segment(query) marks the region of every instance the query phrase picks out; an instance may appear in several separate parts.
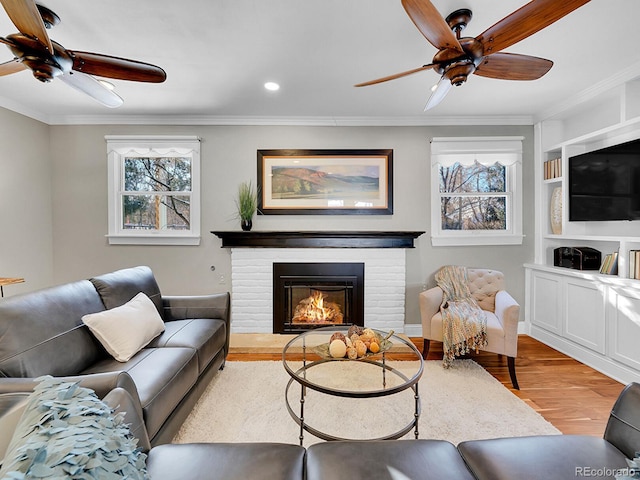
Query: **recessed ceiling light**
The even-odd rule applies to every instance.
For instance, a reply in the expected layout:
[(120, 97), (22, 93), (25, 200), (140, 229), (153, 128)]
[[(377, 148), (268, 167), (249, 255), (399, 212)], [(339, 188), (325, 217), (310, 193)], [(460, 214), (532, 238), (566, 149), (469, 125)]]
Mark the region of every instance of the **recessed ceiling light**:
[(264, 84), (264, 88), (270, 91), (275, 91), (279, 90), (280, 86), (280, 85), (274, 82), (267, 82)]

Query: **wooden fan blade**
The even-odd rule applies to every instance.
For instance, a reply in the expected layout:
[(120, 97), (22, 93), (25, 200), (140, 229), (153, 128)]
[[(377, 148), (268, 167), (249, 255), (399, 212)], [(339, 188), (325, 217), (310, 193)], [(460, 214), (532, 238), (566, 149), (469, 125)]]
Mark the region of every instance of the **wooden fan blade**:
[(490, 78), (509, 80), (534, 80), (538, 79), (547, 73), (553, 65), (553, 62), (549, 60), (531, 56), (507, 53), (497, 53), (484, 57), (482, 62), (476, 69), (474, 73), (477, 75)]
[(0, 64), (0, 76), (5, 76), (10, 74), (19, 72), (23, 70), (27, 69), (27, 67), (16, 59)]
[(425, 106), (424, 111), (426, 111), (436, 106), (443, 100), (450, 90), (452, 86), (451, 81), (444, 76), (442, 76), (435, 89), (432, 93), (427, 102)]
[(439, 12), (431, 2), (430, 0), (402, 0), (402, 4), (406, 12), (418, 29), (429, 42), (435, 47), (440, 50), (445, 49), (455, 50), (464, 55), (464, 51), (452, 30)]
[(51, 53), (55, 52), (39, 11), (34, 0), (0, 0), (8, 16), (21, 33), (27, 36), (35, 39), (45, 47)]
[(148, 63), (100, 54), (67, 50), (73, 61), (72, 69), (76, 71), (97, 76), (124, 80), (155, 83), (163, 83), (166, 79), (166, 73), (162, 68)]
[(432, 68), (436, 65), (434, 64), (429, 64), (421, 67), (384, 77), (374, 80), (366, 82), (360, 83), (353, 86), (359, 87), (372, 85), (403, 77)]
[(490, 27), (476, 38), (484, 45), (484, 55), (496, 53), (512, 45), (545, 28), (573, 11), (589, 2), (590, 0), (533, 0)]
[(97, 101), (107, 107), (114, 108), (121, 106), (123, 102), (122, 98), (120, 97), (97, 80), (91, 76), (78, 72), (70, 72), (57, 77), (68, 85), (90, 96)]

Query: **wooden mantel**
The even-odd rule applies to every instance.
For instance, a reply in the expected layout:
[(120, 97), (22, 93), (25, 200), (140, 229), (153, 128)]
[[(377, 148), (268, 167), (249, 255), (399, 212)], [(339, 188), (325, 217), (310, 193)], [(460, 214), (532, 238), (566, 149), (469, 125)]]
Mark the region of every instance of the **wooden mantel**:
[(414, 240), (426, 232), (410, 231), (290, 231), (212, 231), (212, 233), (222, 239), (222, 247), (287, 248), (414, 248)]

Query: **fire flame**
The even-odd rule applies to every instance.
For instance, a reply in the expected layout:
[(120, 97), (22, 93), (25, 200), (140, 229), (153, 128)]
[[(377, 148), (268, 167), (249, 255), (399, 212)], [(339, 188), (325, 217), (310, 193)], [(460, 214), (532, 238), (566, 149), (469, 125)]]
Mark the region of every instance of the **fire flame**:
[(343, 323), (343, 316), (340, 307), (337, 303), (325, 301), (325, 295), (320, 291), (314, 291), (311, 296), (304, 299), (296, 306), (293, 318), (293, 323)]
[(322, 310), (324, 314), (324, 307), (323, 307), (325, 295), (321, 292), (317, 291), (312, 294), (311, 299), (311, 303), (312, 305), (315, 309)]

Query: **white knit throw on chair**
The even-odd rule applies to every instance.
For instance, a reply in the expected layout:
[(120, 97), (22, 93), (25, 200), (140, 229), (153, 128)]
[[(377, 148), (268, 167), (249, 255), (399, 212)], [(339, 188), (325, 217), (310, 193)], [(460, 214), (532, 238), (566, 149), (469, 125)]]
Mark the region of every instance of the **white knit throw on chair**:
[(443, 301), (440, 307), (443, 323), (443, 365), (449, 368), (456, 356), (461, 356), (487, 345), (487, 322), (485, 313), (479, 306), (470, 292), (468, 285), (467, 271), (465, 267), (457, 266), (444, 266), (437, 272), (435, 277), (437, 284), (444, 292)]

